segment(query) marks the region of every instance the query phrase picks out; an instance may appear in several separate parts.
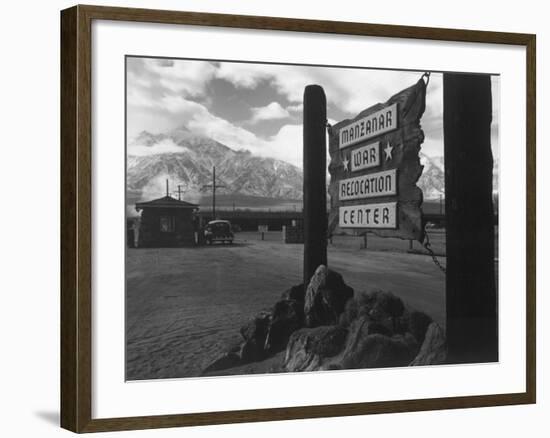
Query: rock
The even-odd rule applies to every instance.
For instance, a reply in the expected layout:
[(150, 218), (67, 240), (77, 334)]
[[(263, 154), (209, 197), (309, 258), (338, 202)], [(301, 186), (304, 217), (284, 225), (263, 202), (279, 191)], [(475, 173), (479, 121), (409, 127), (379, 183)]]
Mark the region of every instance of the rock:
[(369, 315), (375, 320), (382, 320), (388, 317), (395, 318), (402, 316), (404, 312), (405, 307), (401, 299), (393, 294), (393, 293), (380, 290), (377, 290), (368, 295), (369, 299), (367, 300), (370, 306)]
[(225, 353), (217, 359), (215, 360), (203, 370), (201, 374), (204, 375), (209, 373), (218, 371), (237, 366), (241, 364), (241, 359), (240, 355), (234, 352)]
[(367, 316), (361, 316), (354, 320), (349, 327), (348, 344), (357, 343), (360, 339), (372, 334), (379, 334), (392, 337), (393, 333), (391, 329), (391, 321), (388, 325), (387, 321), (385, 324), (374, 320)]
[(303, 326), (304, 315), (303, 310), (303, 304), (293, 299), (278, 301), (274, 307), (264, 347), (266, 351), (275, 352), (285, 348), (289, 338), (292, 333)]
[(429, 326), (433, 321), (431, 317), (425, 313), (419, 311), (413, 310), (411, 311), (406, 311), (403, 315), (399, 320), (397, 324), (399, 326), (398, 331), (403, 332), (401, 333), (410, 332), (414, 336), (420, 346), (424, 341), (426, 332)]
[(291, 287), (282, 294), (281, 297), (282, 300), (295, 300), (299, 302), (303, 303), (305, 298), (305, 289), (303, 284), (299, 284)]
[(263, 348), (263, 346), (259, 346), (255, 341), (251, 340), (246, 340), (241, 344), (240, 350), (238, 354), (241, 358), (242, 363), (244, 364), (260, 360), (264, 358), (266, 354)]
[[(411, 333), (396, 333), (394, 329), (394, 319), (383, 305), (389, 303), (388, 295), (375, 294), (367, 299), (359, 300), (358, 312), (359, 316), (351, 322), (345, 349), (342, 354), (341, 361), (342, 368), (367, 368), (407, 366), (418, 352), (420, 344)], [(370, 311), (378, 306), (379, 311), (373, 312)], [(373, 315), (378, 318), (374, 320)]]
[(376, 290), (370, 293), (363, 293), (347, 302), (344, 311), (340, 317), (339, 321), (341, 325), (348, 326), (356, 319), (363, 316), (368, 316), (371, 320), (380, 322), (389, 327), (393, 333), (396, 328), (394, 326), (396, 322), (396, 318), (401, 317), (404, 313), (405, 307), (401, 299), (390, 292)]
[(349, 336), (346, 346), (341, 358), (341, 366), (345, 369), (392, 367), (407, 366), (415, 356), (418, 351), (418, 345), (415, 339), (410, 333), (403, 335), (395, 335), (391, 337), (376, 333), (367, 335), (367, 336), (362, 335), (363, 331), (359, 329), (358, 336)]
[(344, 310), (339, 318), (339, 324), (345, 327), (347, 327), (358, 317), (359, 313), (359, 307), (358, 302), (356, 298), (350, 298), (346, 303)]
[(329, 362), (330, 363), (325, 364), (320, 367), (320, 370), (326, 371), (335, 370), (340, 370), (342, 369), (341, 365), (337, 363), (333, 363)]
[(325, 265), (320, 265), (315, 272), (306, 290), (304, 306), (305, 322), (307, 327), (314, 327), (324, 325), (332, 325), (338, 323), (340, 315), (344, 310), (347, 301), (353, 297), (353, 289), (345, 284), (341, 275), (328, 269)]
[(391, 320), (384, 320), (386, 321), (379, 322), (373, 321), (369, 323), (367, 331), (369, 335), (372, 334), (379, 334), (387, 336), (393, 336), (393, 331), (392, 324)]
[(264, 347), (271, 319), (271, 312), (262, 311), (241, 328), (240, 332), (245, 341), (242, 345), (240, 351), (240, 356), (243, 362), (247, 362), (259, 360), (263, 359), (266, 355)]
[(437, 365), (446, 363), (447, 355), (446, 338), (444, 330), (436, 323), (432, 322), (429, 326), (425, 334), (424, 342), (423, 342), (418, 354), (410, 364), (411, 366), (428, 365)]
[[(288, 343), (285, 356), (284, 369), (291, 372), (304, 371), (311, 371), (323, 369), (339, 369), (339, 364), (331, 365), (324, 362), (335, 356), (343, 349), (348, 330), (340, 326), (320, 326), (315, 328), (303, 328), (293, 333)], [(337, 368), (330, 368), (332, 366)]]

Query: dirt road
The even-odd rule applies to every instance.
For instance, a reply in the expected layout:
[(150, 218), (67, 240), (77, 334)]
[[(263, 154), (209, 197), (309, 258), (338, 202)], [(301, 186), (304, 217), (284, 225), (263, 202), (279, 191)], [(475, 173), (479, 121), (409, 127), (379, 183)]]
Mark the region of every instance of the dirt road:
[[(156, 249), (127, 249), (127, 283), (126, 298), (127, 380), (197, 376), (207, 364), (240, 340), (239, 329), (246, 320), (262, 309), (271, 307), (288, 287), (301, 282), (303, 245), (284, 245), (279, 238), (280, 233), (268, 233), (262, 242), (257, 233), (237, 233), (234, 245), (219, 245), (190, 248)], [(444, 325), (445, 298), (444, 277), (428, 256), (386, 251), (359, 250), (356, 244), (348, 245), (339, 242), (329, 247), (329, 266), (343, 275), (345, 280), (357, 293), (378, 288), (391, 291), (400, 296), (409, 304), (430, 314), (440, 323)]]

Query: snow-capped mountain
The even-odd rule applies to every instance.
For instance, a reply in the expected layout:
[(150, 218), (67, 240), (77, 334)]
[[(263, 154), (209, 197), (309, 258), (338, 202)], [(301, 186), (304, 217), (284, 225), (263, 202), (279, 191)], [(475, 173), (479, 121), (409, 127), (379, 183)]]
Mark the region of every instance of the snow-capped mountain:
[(280, 160), (254, 155), (248, 151), (236, 151), (210, 138), (195, 135), (184, 128), (166, 134), (153, 134), (143, 131), (128, 144), (127, 169), (127, 186), (130, 202), (160, 197), (164, 194), (165, 180), (169, 180), (173, 191), (180, 185), (184, 200), (197, 203), (200, 198), (211, 194), (202, 187), (212, 183), (213, 166), (216, 166), (216, 184), (224, 187), (217, 189), (217, 195), (237, 195), (275, 199), (298, 200), (302, 198), (302, 171), (297, 167)]
[(431, 157), (421, 153), (420, 154), (421, 163), (424, 167), (422, 174), (417, 183), (418, 187), (422, 189), (424, 198), (426, 200), (433, 200), (440, 199), (440, 196), (445, 197), (444, 163), (443, 157)]

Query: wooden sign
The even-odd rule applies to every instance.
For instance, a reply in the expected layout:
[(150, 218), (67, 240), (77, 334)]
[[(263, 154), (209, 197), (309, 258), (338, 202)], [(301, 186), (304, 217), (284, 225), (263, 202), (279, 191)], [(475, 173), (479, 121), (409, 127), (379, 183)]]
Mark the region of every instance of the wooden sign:
[(344, 120), (333, 126), (329, 135), (329, 151), (331, 159), (329, 170), (331, 177), (329, 188), (330, 203), (329, 234), (349, 234), (360, 235), (370, 230), (384, 237), (395, 237), (422, 241), (424, 237), (421, 206), (423, 199), (422, 191), (416, 184), (423, 170), (419, 157), (420, 147), (424, 139), (424, 134), (420, 126), (420, 119), (425, 109), (426, 84), (421, 78), (416, 84), (396, 94), (385, 103), (367, 108), (351, 120)]

